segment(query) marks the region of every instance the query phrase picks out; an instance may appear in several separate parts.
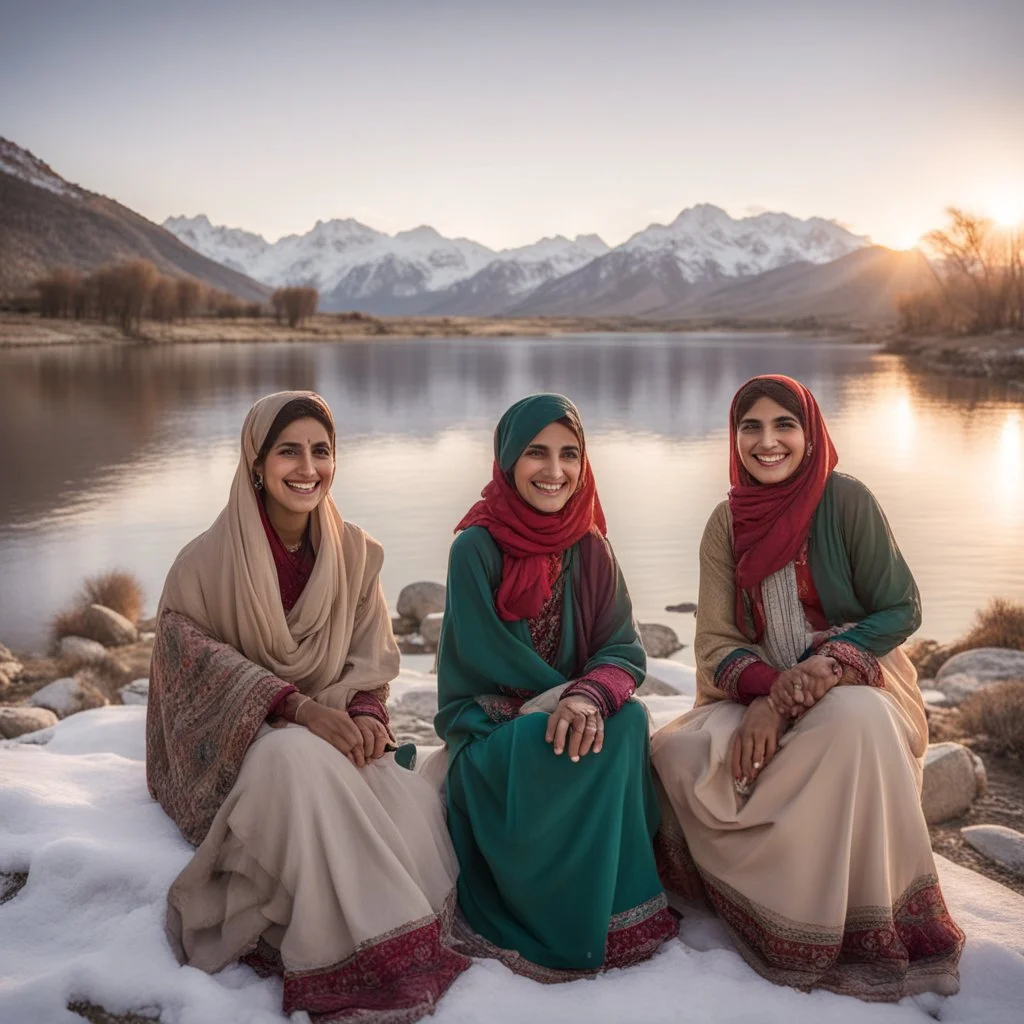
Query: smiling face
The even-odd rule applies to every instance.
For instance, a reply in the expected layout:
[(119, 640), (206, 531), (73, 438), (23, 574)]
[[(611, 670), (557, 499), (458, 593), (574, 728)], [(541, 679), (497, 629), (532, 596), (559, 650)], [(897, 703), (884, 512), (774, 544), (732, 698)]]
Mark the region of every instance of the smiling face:
[(737, 449), (742, 465), (757, 482), (764, 485), (778, 484), (789, 478), (802, 464), (806, 450), (806, 436), (799, 420), (795, 415), (770, 398), (761, 396), (744, 414), (737, 425), (736, 438)]
[(287, 516), (307, 515), (313, 511), (328, 492), (332, 481), (335, 463), (328, 430), (317, 420), (310, 417), (293, 421), (283, 429), (267, 454), (263, 463), (255, 467), (263, 476), (268, 515), (273, 519), (275, 513)]
[(513, 470), (514, 483), (518, 493), (525, 501), (540, 512), (551, 514), (561, 510), (576, 490), (582, 467), (582, 452), (580, 442), (575, 433), (562, 423), (553, 422), (536, 435), (515, 463)]

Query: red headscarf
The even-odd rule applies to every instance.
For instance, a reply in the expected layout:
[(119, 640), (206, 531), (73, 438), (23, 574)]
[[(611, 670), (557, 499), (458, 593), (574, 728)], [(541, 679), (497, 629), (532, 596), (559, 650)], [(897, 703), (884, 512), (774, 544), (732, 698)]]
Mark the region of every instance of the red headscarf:
[(767, 577), (795, 559), (808, 535), (813, 516), (838, 457), (817, 403), (810, 391), (796, 380), (782, 375), (762, 375), (751, 380), (772, 380), (786, 387), (798, 399), (807, 448), (801, 466), (787, 479), (777, 484), (766, 486), (755, 481), (742, 465), (737, 448), (736, 403), (746, 384), (736, 394), (730, 408), (730, 484), (729, 501), (732, 517), (735, 569), (737, 626), (747, 632), (743, 593), (750, 592), (753, 602), (756, 640), (763, 628), (763, 611), (760, 598), (760, 583)]
[[(535, 395), (516, 403), (502, 418), (495, 433), (495, 457), (491, 480), (481, 492), (482, 499), (474, 504), (456, 528), (457, 532), (476, 525), (485, 527), (503, 554), (502, 577), (496, 596), (496, 610), (505, 622), (537, 617), (551, 593), (548, 565), (550, 556), (564, 551), (595, 530), (604, 536), (608, 530), (586, 454), (581, 422), (575, 406), (563, 396)], [(562, 417), (570, 418), (581, 447), (581, 470), (575, 491), (560, 511), (552, 514), (539, 512), (521, 497), (510, 479), (515, 462), (535, 436), (550, 423)]]

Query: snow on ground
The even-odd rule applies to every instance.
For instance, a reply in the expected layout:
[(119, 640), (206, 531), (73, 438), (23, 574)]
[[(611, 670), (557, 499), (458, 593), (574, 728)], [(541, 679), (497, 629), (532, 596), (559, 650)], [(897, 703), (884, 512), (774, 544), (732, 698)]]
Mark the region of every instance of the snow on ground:
[[(12, 1024), (81, 1024), (81, 1018), (66, 1010), (68, 1001), (86, 1000), (115, 1013), (159, 1014), (164, 1024), (281, 1024), (280, 985), (236, 964), (214, 976), (177, 965), (162, 933), (166, 891), (192, 850), (146, 792), (144, 762), (144, 706), (115, 706), (80, 713), (35, 736), (33, 743), (0, 742), (0, 872), (30, 872), (27, 886), (0, 908), (0, 1021)], [(742, 962), (717, 919), (694, 911), (684, 917), (680, 937), (647, 963), (592, 980), (547, 987), (515, 976), (498, 963), (480, 961), (457, 981), (433, 1019), (438, 1024), (515, 1024), (531, 1018), (550, 1024), (610, 1024), (623, 1021), (780, 1022), (799, 1024), (825, 1017), (837, 1024), (944, 1021), (977, 1024), (1017, 1024), (1024, 999), (1024, 899), (1002, 886), (939, 858), (940, 873), (951, 910), (970, 936), (962, 963), (962, 993), (947, 1000), (925, 997), (895, 1005), (873, 1005), (825, 993), (804, 994), (764, 982)], [(682, 693), (645, 699), (658, 726), (692, 704), (693, 670), (674, 662), (651, 661), (651, 673)], [(431, 656), (407, 659), (391, 696), (398, 702), (432, 687)]]

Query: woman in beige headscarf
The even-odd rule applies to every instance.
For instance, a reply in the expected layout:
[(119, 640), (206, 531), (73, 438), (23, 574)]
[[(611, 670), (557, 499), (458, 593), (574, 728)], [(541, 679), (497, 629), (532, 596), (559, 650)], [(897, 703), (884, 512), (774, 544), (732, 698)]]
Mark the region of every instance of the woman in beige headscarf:
[(169, 573), (159, 607), (147, 723), (147, 770), (150, 792), (199, 850), (169, 890), (168, 933), (181, 961), (212, 972), (240, 958), (262, 973), (283, 975), (285, 1013), (305, 1009), (318, 1021), (412, 1021), (429, 1012), (469, 961), (447, 948), (457, 869), (437, 793), (424, 779), (396, 764), (385, 703), (400, 662), (379, 577), (384, 555), (379, 544), (352, 523), (344, 523), (329, 493), (335, 466), (335, 425), (324, 400), (311, 392), (282, 392), (256, 402), (242, 426), (242, 452), (227, 505), (212, 526), (183, 549)]

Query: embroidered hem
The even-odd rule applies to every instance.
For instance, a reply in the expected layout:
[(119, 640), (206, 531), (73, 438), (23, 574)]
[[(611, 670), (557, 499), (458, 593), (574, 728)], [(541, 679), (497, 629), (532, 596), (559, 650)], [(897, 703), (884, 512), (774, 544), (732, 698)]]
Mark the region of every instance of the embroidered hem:
[(651, 957), (664, 942), (678, 935), (678, 922), (668, 909), (665, 894), (660, 892), (656, 897), (636, 907), (613, 916), (609, 924), (604, 965), (593, 970), (551, 968), (530, 961), (514, 950), (502, 949), (473, 930), (459, 911), (456, 916), (453, 932), (456, 948), (468, 956), (498, 960), (515, 973), (543, 984), (553, 984), (594, 977), (603, 971), (635, 965)]
[(756, 903), (704, 870), (700, 871), (705, 891), (747, 963), (768, 980), (805, 990), (823, 989), (873, 1002), (891, 1002), (926, 990), (953, 995), (959, 988), (958, 961), (965, 937), (948, 912), (935, 875), (918, 877), (891, 907), (873, 906), (850, 909), (842, 930), (792, 921)]
[(739, 692), (739, 683), (740, 677), (745, 669), (752, 665), (760, 663), (760, 659), (751, 652), (739, 650), (735, 656), (730, 656), (715, 672), (715, 685), (728, 695), (729, 699), (738, 702), (744, 702)]
[(454, 909), (455, 894), (453, 889), (440, 913), (410, 923), (361, 945), (348, 958), (336, 964), (305, 970), (286, 969), (279, 951), (261, 939), (254, 950), (240, 959), (262, 976), (281, 975), (284, 983), (283, 1012), (288, 1015), (297, 1010), (307, 1010), (315, 1024), (354, 1022), (361, 1024), (410, 1024), (433, 1012), (436, 1004), (461, 972), (469, 968), (471, 960), (446, 945)]

